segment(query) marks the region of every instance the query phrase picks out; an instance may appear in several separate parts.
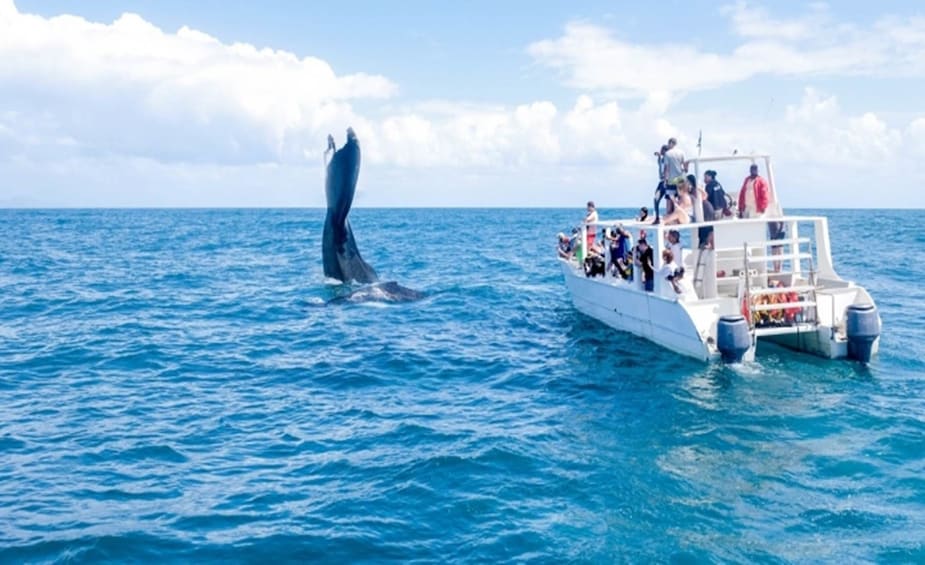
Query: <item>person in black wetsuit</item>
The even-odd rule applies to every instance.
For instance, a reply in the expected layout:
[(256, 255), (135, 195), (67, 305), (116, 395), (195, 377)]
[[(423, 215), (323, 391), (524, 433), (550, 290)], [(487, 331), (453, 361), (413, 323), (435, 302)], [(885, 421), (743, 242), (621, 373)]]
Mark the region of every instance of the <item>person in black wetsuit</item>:
[(725, 213), (728, 208), (725, 191), (721, 184), (716, 179), (717, 172), (713, 170), (707, 170), (704, 174), (705, 189), (707, 196), (707, 200), (711, 205), (714, 212), (713, 217), (709, 217), (705, 214), (705, 220), (719, 220), (726, 216), (731, 216), (731, 213)]
[(644, 235), (641, 235), (636, 247), (636, 258), (635, 262), (642, 270), (644, 287), (647, 292), (652, 292), (654, 289), (654, 266), (653, 262), (654, 258), (653, 252), (646, 240)]

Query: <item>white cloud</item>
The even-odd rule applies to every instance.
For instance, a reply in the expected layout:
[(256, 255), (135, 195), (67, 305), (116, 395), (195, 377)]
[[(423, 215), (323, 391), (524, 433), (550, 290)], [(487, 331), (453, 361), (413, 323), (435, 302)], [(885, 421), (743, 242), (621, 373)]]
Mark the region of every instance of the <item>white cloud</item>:
[[(654, 165), (651, 151), (673, 135), (692, 153), (698, 129), (709, 122), (708, 147), (771, 151), (782, 165), (824, 178), (827, 170), (855, 170), (857, 179), (895, 165), (902, 151), (925, 151), (925, 116), (900, 126), (873, 112), (845, 113), (835, 96), (812, 89), (778, 113), (756, 120), (717, 111), (715, 115), (687, 115), (677, 101), (681, 91), (715, 88), (762, 72), (781, 75), (922, 73), (925, 20), (882, 18), (864, 30), (836, 23), (826, 8), (816, 6), (803, 17), (783, 21), (742, 3), (724, 9), (739, 45), (727, 53), (708, 53), (691, 46), (633, 44), (600, 27), (585, 23), (569, 23), (562, 38), (536, 42), (528, 50), (541, 63), (560, 69), (577, 90), (574, 101), (535, 100), (509, 105), (446, 100), (419, 101), (400, 98), (398, 85), (377, 73), (338, 74), (323, 60), (239, 43), (226, 43), (187, 27), (167, 33), (136, 15), (126, 14), (107, 25), (72, 16), (46, 18), (20, 13), (10, 0), (0, 2), (0, 175), (8, 181), (0, 189), (0, 202), (24, 198), (51, 205), (98, 205), (321, 204), (317, 186), (321, 179), (320, 159), (326, 133), (333, 132), (341, 143), (345, 126), (352, 125), (361, 138), (364, 162), (358, 204), (568, 204), (576, 198), (636, 205), (650, 197)], [(74, 184), (92, 187), (93, 196), (81, 197)], [(843, 39), (834, 30), (852, 31)]]
[(135, 14), (125, 14), (109, 25), (94, 23), (75, 16), (42, 17), (19, 13), (11, 0), (0, 0), (0, 101), (38, 119), (52, 118), (60, 134), (76, 139), (88, 153), (112, 153), (179, 160), (241, 162), (268, 161), (299, 157), (305, 145), (316, 146), (327, 130), (341, 127), (355, 117), (349, 102), (354, 99), (391, 97), (397, 87), (384, 76), (361, 74), (338, 76), (324, 60), (239, 43), (225, 44), (204, 33), (184, 27), (175, 33), (164, 32)]
[(809, 14), (788, 20), (770, 18), (765, 10), (740, 2), (721, 10), (730, 20), (732, 30), (743, 41), (727, 52), (704, 50), (675, 39), (672, 43), (636, 44), (622, 39), (610, 29), (586, 22), (570, 22), (561, 37), (538, 41), (528, 46), (527, 51), (538, 63), (560, 72), (570, 86), (579, 90), (607, 93), (622, 97), (644, 97), (670, 90), (676, 98), (685, 92), (715, 88), (761, 75), (796, 77), (805, 75), (854, 76), (861, 74), (877, 76), (925, 76), (925, 18), (902, 19), (885, 17), (864, 28), (834, 21), (824, 5), (811, 5)]

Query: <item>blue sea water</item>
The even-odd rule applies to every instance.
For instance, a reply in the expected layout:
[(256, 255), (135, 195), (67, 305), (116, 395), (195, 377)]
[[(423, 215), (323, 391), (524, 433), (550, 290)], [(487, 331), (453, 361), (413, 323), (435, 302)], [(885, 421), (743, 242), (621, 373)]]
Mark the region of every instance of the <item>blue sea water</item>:
[(344, 289), (325, 284), (320, 265), (321, 210), (4, 210), (0, 218), (0, 562), (106, 561), (551, 562), (924, 562), (925, 554), (925, 296), (918, 211), (829, 211), (834, 256), (839, 274), (862, 282), (878, 302), (885, 327), (880, 354), (868, 368), (768, 348), (755, 364), (729, 368), (680, 358), (650, 343), (609, 329), (572, 309), (553, 254), (554, 234), (583, 215), (578, 210), (353, 210), (351, 217), (361, 250), (384, 278), (428, 293), (415, 303), (321, 304)]

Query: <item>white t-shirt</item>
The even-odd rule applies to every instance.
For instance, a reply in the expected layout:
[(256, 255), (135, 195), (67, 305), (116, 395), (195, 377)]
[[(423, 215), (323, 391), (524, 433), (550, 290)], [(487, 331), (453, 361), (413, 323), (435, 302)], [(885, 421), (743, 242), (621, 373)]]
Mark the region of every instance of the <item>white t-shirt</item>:
[(675, 145), (675, 147), (667, 151), (664, 158), (668, 171), (668, 180), (670, 181), (676, 177), (684, 175), (683, 164), (685, 160), (685, 156), (679, 147)]
[(659, 295), (668, 298), (675, 298), (678, 296), (673, 287), (671, 281), (667, 280), (669, 276), (673, 275), (677, 269), (677, 265), (673, 261), (669, 263), (663, 263), (659, 269), (655, 273), (655, 280), (657, 282)]
[(681, 243), (679, 242), (677, 243), (669, 244), (668, 248), (672, 252), (673, 260), (676, 265), (683, 265), (682, 248)]

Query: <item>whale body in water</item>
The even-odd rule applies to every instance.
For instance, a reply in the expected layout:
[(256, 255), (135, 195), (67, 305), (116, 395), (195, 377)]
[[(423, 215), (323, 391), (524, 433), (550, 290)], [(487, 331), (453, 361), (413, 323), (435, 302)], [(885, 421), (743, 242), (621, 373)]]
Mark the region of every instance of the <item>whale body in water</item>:
[(360, 147), (355, 132), (348, 127), (346, 144), (340, 149), (336, 148), (333, 137), (329, 135), (327, 153), (333, 151), (333, 155), (327, 164), (325, 187), (327, 209), (322, 238), (322, 262), (325, 276), (348, 284), (354, 281), (368, 285), (333, 299), (327, 303), (375, 301), (398, 302), (417, 300), (423, 297), (423, 293), (405, 287), (393, 281), (381, 283), (375, 269), (364, 260), (360, 253), (348, 219), (348, 215), (355, 194), (361, 159)]

